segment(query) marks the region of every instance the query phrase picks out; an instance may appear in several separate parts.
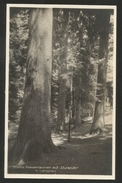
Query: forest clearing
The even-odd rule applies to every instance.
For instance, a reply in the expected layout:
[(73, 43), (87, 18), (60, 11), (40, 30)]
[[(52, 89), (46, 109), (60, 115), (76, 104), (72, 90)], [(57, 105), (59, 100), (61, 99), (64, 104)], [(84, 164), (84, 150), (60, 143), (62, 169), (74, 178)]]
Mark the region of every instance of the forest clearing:
[(107, 9), (51, 8), (34, 8), (8, 7), (10, 18), (7, 25), (10, 27), (9, 38), (9, 57), (8, 62), (9, 74), (9, 86), (6, 86), (9, 100), (7, 101), (8, 111), (6, 121), (7, 140), (5, 141), (8, 147), (5, 160), (7, 169), (7, 174), (33, 174), (92, 175), (113, 175), (113, 144), (115, 136), (114, 123), (115, 90), (114, 69), (115, 64), (114, 47), (114, 40), (115, 30), (114, 23), (115, 13), (113, 8)]
[[(43, 158), (39, 160), (26, 163), (25, 165), (11, 166), (8, 168), (9, 173), (25, 173), (27, 172), (28, 174), (32, 173), (55, 174), (79, 174), (86, 175), (84, 174), (91, 175), (111, 175), (112, 173), (112, 113), (110, 112), (106, 113), (105, 119), (106, 125), (106, 131), (99, 135), (95, 135), (91, 137), (87, 136), (84, 135), (89, 131), (91, 126), (91, 122), (86, 122), (76, 129), (71, 132), (71, 139), (69, 143), (68, 140), (68, 133), (55, 134), (53, 128), (52, 131), (52, 137), (53, 141), (56, 146), (62, 146), (62, 149), (59, 149), (57, 153), (51, 154), (46, 154)], [(9, 149), (11, 145), (12, 146), (16, 138), (18, 127), (14, 127), (14, 130), (12, 128), (10, 129), (9, 138)], [(33, 166), (35, 167), (36, 165), (36, 170)], [(15, 132), (14, 134), (13, 131)]]

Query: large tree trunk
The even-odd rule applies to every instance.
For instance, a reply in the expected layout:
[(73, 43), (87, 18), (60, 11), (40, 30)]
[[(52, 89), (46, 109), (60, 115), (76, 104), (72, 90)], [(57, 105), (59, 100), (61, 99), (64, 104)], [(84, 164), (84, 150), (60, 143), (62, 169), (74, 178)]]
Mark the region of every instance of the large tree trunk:
[(51, 92), (51, 77), (52, 55), (52, 9), (36, 9), (32, 11), (30, 19), (30, 27), (29, 44), (27, 62), (26, 78), (24, 96), (22, 109), (19, 129), (16, 143), (12, 149), (10, 155), (10, 159), (12, 163), (17, 163), (21, 164), (21, 163), (26, 161), (33, 160), (42, 156), (43, 152), (52, 152), (55, 148), (51, 138), (50, 120), (51, 118), (50, 104)]
[(68, 26), (68, 10), (63, 10), (63, 17), (62, 30), (63, 38), (62, 36), (61, 47), (62, 51), (61, 52), (59, 64), (59, 91), (58, 108), (58, 119), (57, 124), (56, 133), (59, 133), (59, 131), (64, 131), (65, 129), (65, 114), (66, 98), (66, 78), (64, 78), (65, 73), (66, 75), (67, 65), (67, 54), (68, 38), (68, 30), (67, 32)]
[[(81, 80), (81, 75), (82, 69), (81, 67), (79, 71), (77, 71), (76, 82), (75, 80), (76, 84), (76, 87), (75, 85), (76, 91), (75, 90), (76, 94), (76, 97), (75, 95), (76, 101), (76, 106), (75, 104), (76, 108), (76, 113), (75, 126), (79, 126), (81, 123), (81, 94), (82, 90), (81, 86), (82, 88), (81, 83), (82, 83)], [(79, 10), (76, 15), (77, 18), (78, 16), (79, 20), (78, 25), (79, 37), (78, 37), (80, 45), (80, 49), (83, 45), (83, 30), (81, 26), (82, 22), (83, 24), (80, 14)], [(82, 60), (82, 56), (81, 50), (78, 51), (81, 53), (81, 55), (80, 60), (78, 57), (78, 62), (81, 62)]]
[(100, 87), (97, 91), (96, 96), (97, 94), (97, 99), (95, 107), (95, 111), (94, 118), (91, 128), (90, 133), (98, 133), (104, 130), (105, 128), (105, 121), (104, 117), (105, 109), (105, 105), (106, 87), (106, 83), (107, 65), (108, 47), (109, 30), (110, 12), (105, 11), (103, 15), (101, 24), (103, 24), (102, 30), (101, 30), (99, 34), (100, 38), (99, 58), (100, 59), (101, 59), (100, 63), (98, 65), (98, 71), (97, 84), (99, 84), (98, 88), (99, 87)]

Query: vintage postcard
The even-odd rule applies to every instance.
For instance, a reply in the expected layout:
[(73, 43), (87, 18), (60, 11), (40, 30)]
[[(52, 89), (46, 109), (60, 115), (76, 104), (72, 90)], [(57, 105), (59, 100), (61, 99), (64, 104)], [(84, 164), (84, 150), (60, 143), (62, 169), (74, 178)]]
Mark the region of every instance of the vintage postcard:
[(116, 6), (59, 5), (7, 4), (6, 25), (6, 76), (5, 131), (4, 177), (6, 178), (65, 179), (115, 179), (115, 152), (116, 146), (115, 142), (116, 132), (116, 112), (116, 103), (115, 99), (116, 93)]

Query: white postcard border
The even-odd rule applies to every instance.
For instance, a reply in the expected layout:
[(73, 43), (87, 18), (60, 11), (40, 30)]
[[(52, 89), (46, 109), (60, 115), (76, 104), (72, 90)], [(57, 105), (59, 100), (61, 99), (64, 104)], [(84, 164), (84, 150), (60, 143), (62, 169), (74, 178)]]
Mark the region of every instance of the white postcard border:
[[(5, 82), (6, 80), (5, 87), (5, 133), (4, 152), (4, 177), (7, 178), (19, 178), (23, 179), (27, 178), (40, 179), (44, 178), (47, 179), (84, 179), (88, 180), (92, 179), (105, 180), (114, 180), (115, 178), (115, 159), (116, 153), (115, 155), (116, 149), (116, 41), (117, 23), (116, 25), (117, 19), (117, 7), (112, 5), (56, 5), (50, 4), (46, 5), (42, 4), (7, 4), (6, 7), (7, 11), (6, 12), (6, 77)], [(48, 174), (9, 174), (7, 173), (8, 163), (7, 164), (8, 160), (7, 154), (8, 150), (8, 110), (9, 102), (8, 104), (9, 98), (9, 51), (9, 29), (10, 29), (9, 25), (10, 13), (10, 8), (12, 7), (25, 8), (63, 8), (82, 9), (113, 9), (114, 11), (114, 47), (113, 66), (113, 92), (113, 127), (112, 150), (112, 175), (76, 175), (54, 174), (56, 175)]]

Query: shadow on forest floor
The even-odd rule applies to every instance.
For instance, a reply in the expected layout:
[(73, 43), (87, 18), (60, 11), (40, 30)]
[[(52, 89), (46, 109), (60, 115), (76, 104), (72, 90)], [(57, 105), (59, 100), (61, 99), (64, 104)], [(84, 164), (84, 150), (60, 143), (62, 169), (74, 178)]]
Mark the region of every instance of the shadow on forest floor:
[[(40, 160), (34, 162), (30, 162), (24, 165), (25, 166), (13, 167), (9, 167), (9, 173), (16, 173), (33, 174), (31, 173), (40, 174), (66, 174), (97, 175), (111, 175), (112, 173), (112, 124), (112, 120), (111, 116), (107, 116), (106, 119), (106, 131), (96, 136), (88, 138), (84, 138), (84, 134), (88, 133), (91, 126), (91, 124), (86, 122), (79, 127), (75, 129), (75, 130), (71, 132), (71, 138), (70, 142), (67, 141), (68, 135), (68, 133), (57, 134), (53, 133), (52, 132), (52, 137), (54, 144), (58, 146), (59, 145), (63, 146), (64, 148), (60, 150), (56, 153), (50, 154), (45, 154), (44, 158)], [(9, 147), (10, 145), (12, 143), (9, 143)]]

